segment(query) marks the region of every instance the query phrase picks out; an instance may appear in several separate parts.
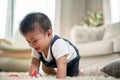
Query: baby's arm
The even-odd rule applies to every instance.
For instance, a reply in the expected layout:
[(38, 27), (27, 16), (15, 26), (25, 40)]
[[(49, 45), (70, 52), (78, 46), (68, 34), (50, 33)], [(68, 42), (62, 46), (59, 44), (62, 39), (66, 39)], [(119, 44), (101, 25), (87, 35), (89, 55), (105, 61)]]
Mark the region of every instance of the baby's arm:
[(36, 58), (32, 57), (31, 64), (29, 70), (29, 75), (32, 75), (32, 73), (35, 69), (38, 74), (39, 72), (40, 60)]
[(57, 59), (56, 64), (57, 62), (57, 72), (56, 77), (59, 78), (66, 78), (67, 65), (67, 56), (65, 56), (67, 55), (63, 56)]

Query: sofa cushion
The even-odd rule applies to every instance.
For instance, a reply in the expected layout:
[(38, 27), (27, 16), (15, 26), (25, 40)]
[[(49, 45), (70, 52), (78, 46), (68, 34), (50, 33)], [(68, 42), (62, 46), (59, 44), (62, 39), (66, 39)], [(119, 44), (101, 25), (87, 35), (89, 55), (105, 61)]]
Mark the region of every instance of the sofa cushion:
[(113, 40), (114, 42), (114, 47), (113, 45), (114, 49), (114, 52), (120, 52), (120, 36)]
[(88, 27), (74, 26), (71, 31), (71, 38), (73, 43), (77, 44), (82, 43), (91, 42), (95, 41), (102, 40), (102, 39), (105, 29), (104, 27), (92, 28)]
[[(24, 59), (10, 58), (0, 58), (0, 69), (3, 71), (7, 71), (11, 72), (9, 71), (16, 72), (24, 72), (28, 71), (28, 70), (30, 63), (30, 58), (28, 59)], [(0, 80), (1, 80), (1, 79), (0, 78)]]
[(111, 76), (118, 78), (120, 78), (120, 58), (117, 59), (113, 61), (108, 64), (102, 69), (100, 70)]
[(78, 47), (81, 57), (94, 56), (102, 55), (111, 54), (113, 53), (113, 41), (111, 40), (102, 40), (104, 41), (99, 41), (87, 43), (75, 45)]
[(119, 37), (120, 31), (120, 23), (114, 23), (116, 24), (112, 24), (108, 25), (104, 34), (103, 39), (112, 39), (117, 37), (118, 35)]
[(27, 53), (31, 53), (31, 48), (20, 48), (14, 47), (11, 45), (10, 45), (7, 43), (3, 41), (1, 41), (0, 44), (0, 51), (3, 53), (17, 53), (15, 52), (20, 53), (25, 53), (23, 52)]

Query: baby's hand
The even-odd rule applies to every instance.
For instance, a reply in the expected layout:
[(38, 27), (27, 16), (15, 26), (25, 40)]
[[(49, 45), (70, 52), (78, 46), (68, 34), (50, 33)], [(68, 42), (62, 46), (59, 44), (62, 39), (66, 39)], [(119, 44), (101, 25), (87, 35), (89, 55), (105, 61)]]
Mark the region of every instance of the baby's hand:
[(31, 76), (33, 77), (37, 77), (37, 71), (35, 70), (34, 69)]
[(39, 72), (38, 74), (36, 70), (33, 70), (32, 75), (30, 76), (35, 77), (42, 76)]

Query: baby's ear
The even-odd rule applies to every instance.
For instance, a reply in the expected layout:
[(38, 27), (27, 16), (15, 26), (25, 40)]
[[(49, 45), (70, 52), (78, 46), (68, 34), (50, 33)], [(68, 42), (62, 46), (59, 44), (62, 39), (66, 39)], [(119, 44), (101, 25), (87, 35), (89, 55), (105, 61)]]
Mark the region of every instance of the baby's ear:
[(52, 30), (48, 30), (47, 34), (49, 38), (52, 34)]

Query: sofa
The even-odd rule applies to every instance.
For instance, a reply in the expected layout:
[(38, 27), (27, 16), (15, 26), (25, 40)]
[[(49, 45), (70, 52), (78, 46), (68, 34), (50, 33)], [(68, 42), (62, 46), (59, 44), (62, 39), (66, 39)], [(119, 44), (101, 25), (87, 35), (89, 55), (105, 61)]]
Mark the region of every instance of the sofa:
[(71, 35), (70, 33), (71, 39), (71, 40), (77, 47), (79, 51), (81, 56), (80, 63), (80, 68), (84, 68), (84, 69), (92, 67), (93, 70), (98, 69), (96, 70), (100, 69), (99, 70), (101, 69), (107, 64), (111, 61), (115, 59), (120, 58), (120, 22), (118, 23), (110, 24), (98, 27), (83, 27), (79, 25), (75, 26), (71, 29)]
[(31, 51), (32, 51), (28, 44), (24, 38), (20, 33), (18, 29), (15, 34), (16, 35), (14, 35), (12, 40), (4, 39), (0, 39), (0, 70), (3, 71), (20, 71), (18, 72), (28, 71), (28, 69), (31, 57)]

